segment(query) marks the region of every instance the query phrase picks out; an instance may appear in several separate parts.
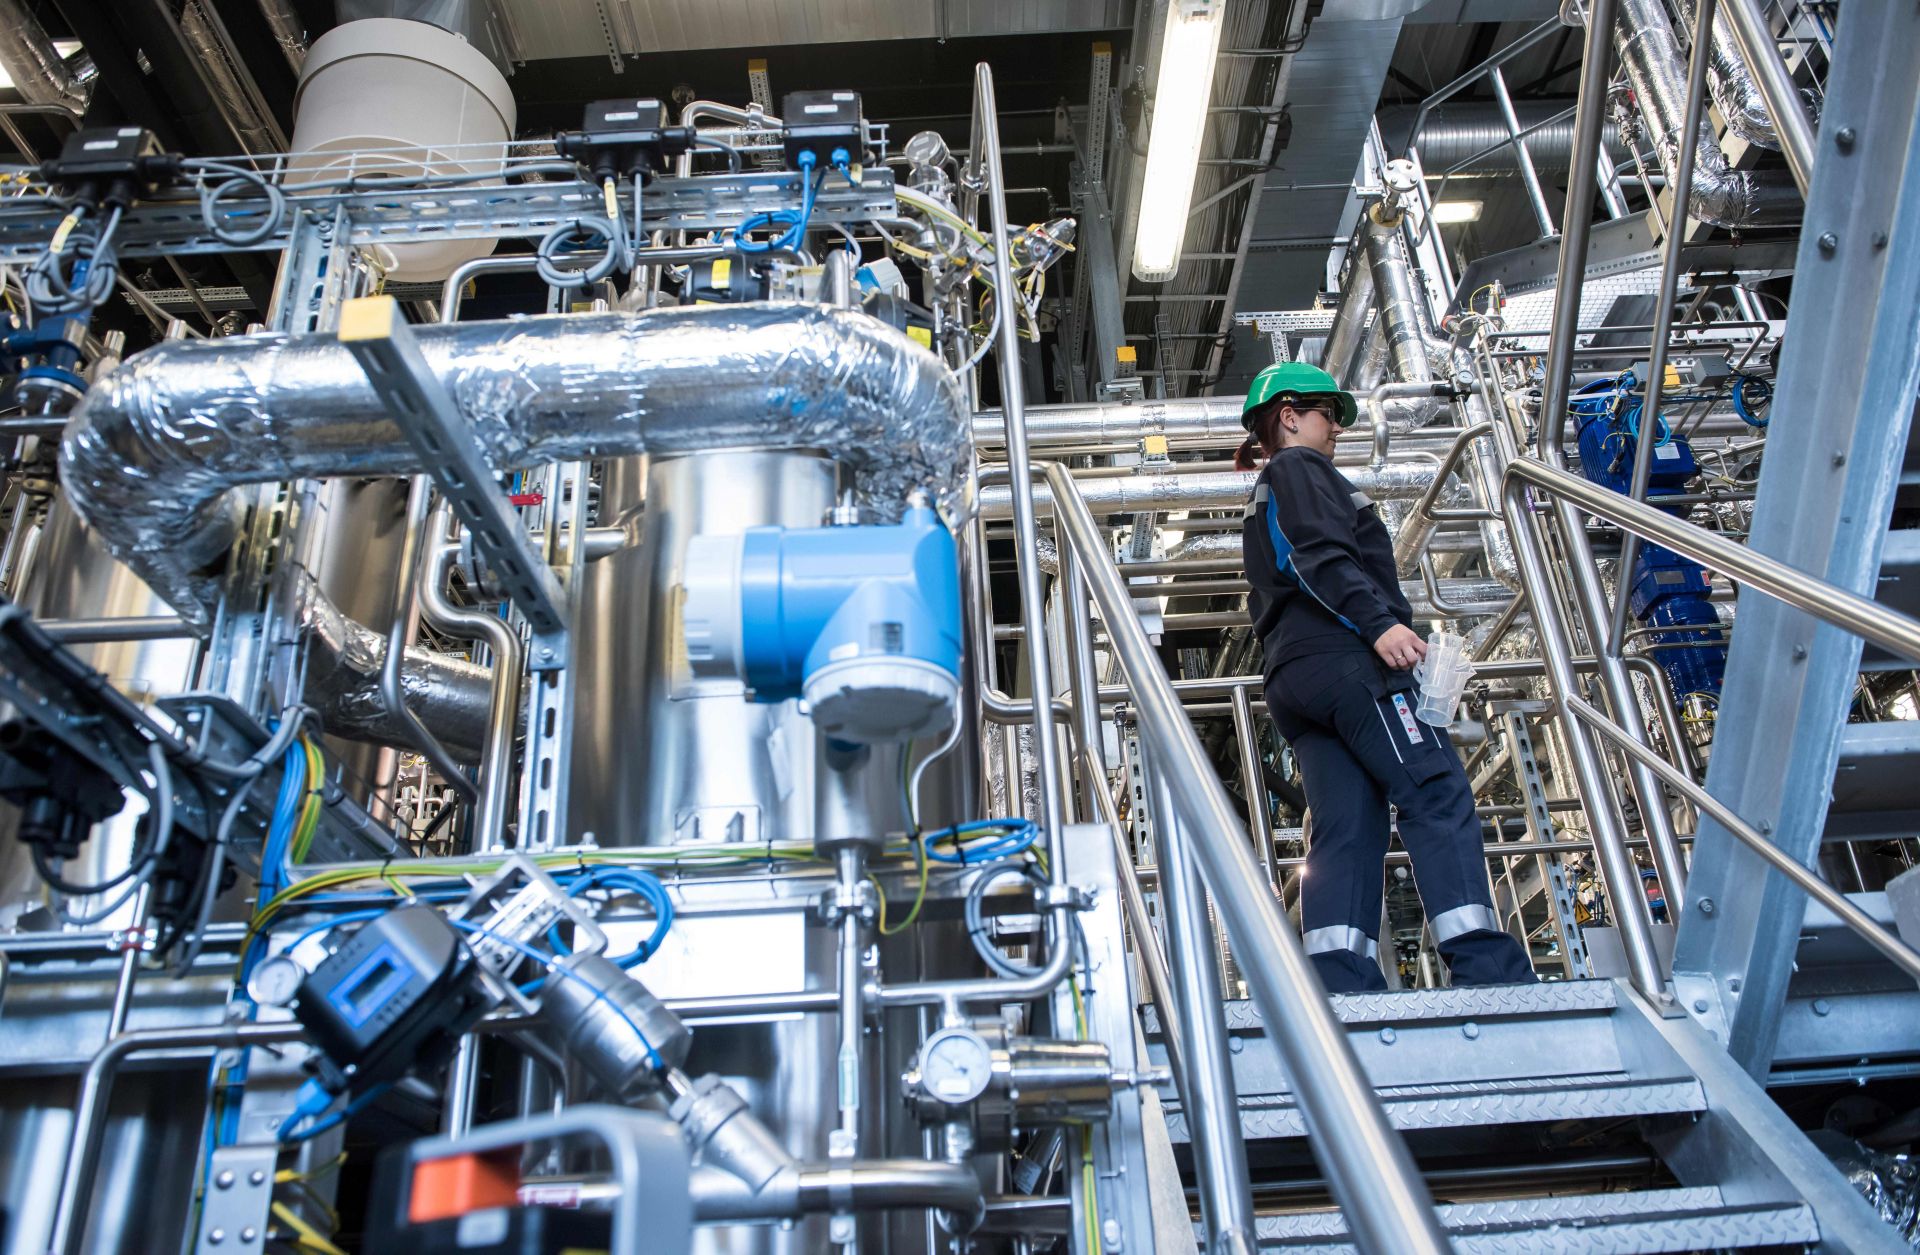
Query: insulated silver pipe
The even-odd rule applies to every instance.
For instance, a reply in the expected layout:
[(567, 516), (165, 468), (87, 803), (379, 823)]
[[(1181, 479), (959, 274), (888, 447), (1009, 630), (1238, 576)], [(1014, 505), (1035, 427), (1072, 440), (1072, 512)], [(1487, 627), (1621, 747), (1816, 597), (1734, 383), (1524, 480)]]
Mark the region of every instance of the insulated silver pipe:
[[(1132, 444), (1148, 436), (1163, 435), (1172, 438), (1215, 438), (1235, 445), (1245, 436), (1240, 422), (1244, 396), (1143, 401), (1136, 403), (1088, 403), (1029, 407), (1024, 412), (1029, 448), (1095, 443)], [(1006, 448), (1006, 423), (1000, 410), (984, 410), (974, 416), (972, 430), (976, 446), (997, 449)]]
[(1334, 323), (1325, 342), (1321, 365), (1344, 388), (1351, 388), (1366, 339), (1365, 332), (1375, 305), (1375, 292), (1371, 268), (1361, 259), (1356, 259), (1348, 267), (1347, 285), (1336, 311)]
[(45, 31), (29, 10), (24, 0), (0, 0), (0, 63), (23, 98), (31, 105), (61, 107), (77, 119), (85, 112), (91, 95), (92, 80), (80, 78), (60, 55)]
[[(311, 575), (301, 572), (295, 584), (296, 605), (292, 617), (307, 641), (305, 698), (319, 710), (326, 732), (346, 738), (388, 744), (412, 744), (411, 729), (400, 721), (382, 695), (382, 678), (388, 651), (387, 637), (346, 616), (323, 592)], [(397, 679), (407, 707), (433, 728), (436, 736), (456, 757), (472, 759), (485, 742), (490, 721), (491, 679), (487, 669), (422, 648), (406, 648)]]
[[(1131, 513), (1185, 509), (1240, 509), (1250, 498), (1259, 473), (1234, 471), (1096, 478), (1078, 483), (1079, 497), (1098, 514)], [(1426, 462), (1391, 462), (1380, 468), (1342, 468), (1356, 489), (1377, 500), (1412, 500), (1424, 493), (1436, 474), (1436, 466)], [(1011, 486), (997, 483), (979, 489), (976, 506), (982, 519), (992, 521), (1013, 517)], [(1053, 494), (1044, 486), (1033, 493), (1033, 506), (1039, 515), (1053, 514)]]
[[(1747, 143), (1774, 150), (1781, 149), (1780, 138), (1771, 112), (1753, 73), (1749, 69), (1735, 33), (1722, 25), (1716, 25), (1712, 36), (1709, 87), (1714, 102), (1729, 131)], [(1677, 0), (1679, 21), (1688, 29), (1694, 28), (1698, 0)]]
[(1724, 33), (1732, 36), (1745, 60), (1746, 82), (1757, 89), (1801, 197), (1808, 195), (1815, 161), (1815, 130), (1802, 104), (1801, 96), (1786, 69), (1768, 22), (1751, 0), (1726, 0), (1724, 11), (1726, 23), (1713, 29), (1717, 40)]
[(1382, 222), (1376, 209), (1369, 211), (1362, 228), (1363, 249), (1373, 278), (1381, 328), (1385, 340), (1391, 374), (1398, 383), (1429, 384), (1433, 377), (1425, 327), (1424, 301), (1416, 292), (1408, 262), (1400, 250), (1398, 215)]
[[(1663, 170), (1673, 173), (1683, 135), (1695, 148), (1696, 171), (1689, 197), (1689, 215), (1701, 222), (1726, 227), (1790, 224), (1799, 221), (1804, 209), (1803, 197), (1792, 179), (1774, 173), (1733, 171), (1709, 128), (1703, 125), (1689, 134), (1684, 130), (1686, 65), (1662, 0), (1618, 0), (1618, 20), (1610, 25), (1614, 42)], [(1586, 174), (1589, 187), (1592, 172), (1575, 169), (1572, 175)]]
[[(865, 314), (793, 304), (669, 308), (637, 314), (568, 315), (419, 327), (415, 333), (428, 364), (453, 396), (490, 464), (502, 471), (553, 462), (734, 447), (823, 450), (858, 474), (868, 497), (886, 507), (921, 485), (951, 490), (965, 458), (969, 415), (953, 374), (928, 351)], [(199, 627), (210, 625), (217, 591), (203, 572), (230, 547), (237, 530), (227, 490), (245, 484), (342, 475), (409, 475), (423, 471), (418, 453), (386, 412), (358, 365), (331, 335), (261, 335), (163, 344), (130, 360), (87, 394), (71, 420), (61, 450), (61, 480), (109, 550)]]

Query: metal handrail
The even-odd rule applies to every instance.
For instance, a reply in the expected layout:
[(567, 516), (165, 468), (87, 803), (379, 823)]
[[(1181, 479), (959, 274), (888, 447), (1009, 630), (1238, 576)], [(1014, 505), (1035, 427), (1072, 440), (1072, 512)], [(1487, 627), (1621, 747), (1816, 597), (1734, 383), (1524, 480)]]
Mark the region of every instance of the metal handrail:
[(1526, 457), (1513, 459), (1507, 470), (1508, 492), (1531, 484), (1614, 525), (1671, 550), (1731, 579), (1734, 583), (1766, 593), (1831, 625), (1843, 629), (1906, 659), (1920, 661), (1920, 621), (1760, 553), (1572, 474)]
[(1437, 502), (1447, 483), (1457, 469), (1463, 455), (1474, 440), (1492, 434), (1493, 422), (1483, 421), (1466, 427), (1460, 431), (1451, 447), (1443, 457), (1432, 481), (1409, 513), (1396, 539), (1394, 556), (1397, 569), (1404, 574), (1411, 573), (1440, 516), (1436, 511)]
[[(1905, 658), (1920, 660), (1920, 622), (1778, 561), (1534, 459), (1522, 457), (1510, 462), (1504, 487), (1510, 507), (1523, 510), (1527, 485), (1537, 487), (1624, 529), (1728, 576), (1736, 583), (1773, 596), (1827, 624), (1859, 636)], [(1571, 687), (1555, 686), (1558, 707), (1583, 721), (1710, 816), (1908, 973), (1920, 979), (1920, 955), (1801, 864), (1791, 858), (1680, 770), (1672, 767), (1627, 731), (1580, 698)], [(1543, 648), (1551, 646), (1542, 632)]]
[(1103, 534), (1066, 467), (1043, 463), (1063, 550), (1070, 550), (1105, 622), (1115, 656), (1134, 693), (1136, 723), (1160, 767), (1177, 816), (1191, 830), (1193, 854), (1232, 938), (1247, 984), (1282, 1058), (1310, 1130), (1312, 1149), (1361, 1249), (1381, 1252), (1438, 1254), (1450, 1249), (1433, 1212), (1431, 1198), (1404, 1144), (1388, 1122), (1247, 839), (1243, 827), (1136, 613), (1126, 581), (1105, 547)]
[(1764, 860), (1828, 910), (1910, 976), (1920, 980), (1920, 954), (1824, 880), (1784, 852), (1709, 793), (1584, 700), (1570, 694), (1563, 700), (1567, 710), (1593, 727), (1620, 750), (1643, 763)]

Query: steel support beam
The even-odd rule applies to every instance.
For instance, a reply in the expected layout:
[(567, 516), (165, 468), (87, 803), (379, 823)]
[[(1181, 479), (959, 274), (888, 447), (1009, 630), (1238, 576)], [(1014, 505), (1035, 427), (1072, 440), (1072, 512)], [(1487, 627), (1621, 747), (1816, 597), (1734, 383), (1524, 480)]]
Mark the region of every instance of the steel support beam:
[[(1751, 548), (1861, 595), (1872, 596), (1920, 378), (1920, 75), (1910, 50), (1920, 45), (1920, 8), (1894, 4), (1855, 7), (1841, 25), (1796, 266), (1793, 309), (1775, 397), (1776, 413), (1799, 418), (1775, 426), (1758, 490)], [(1862, 654), (1859, 638), (1761, 594), (1742, 591), (1707, 788), (1802, 864), (1813, 866), (1825, 824), (1839, 746)], [(1806, 908), (1805, 896), (1717, 824), (1703, 819), (1695, 849), (1689, 904), (1679, 923), (1674, 964), (1680, 1002), (1720, 1035), (1736, 1062), (1758, 1077), (1768, 1072)]]
[(488, 465), (455, 403), (429, 367), (392, 297), (357, 298), (343, 308), (339, 338), (359, 363), (395, 421), (418, 450), (440, 490), (473, 538), (474, 544), (513, 603), (531, 626), (530, 666), (537, 671), (562, 669), (568, 661), (566, 598), (550, 566), (536, 550), (497, 483), (497, 470)]

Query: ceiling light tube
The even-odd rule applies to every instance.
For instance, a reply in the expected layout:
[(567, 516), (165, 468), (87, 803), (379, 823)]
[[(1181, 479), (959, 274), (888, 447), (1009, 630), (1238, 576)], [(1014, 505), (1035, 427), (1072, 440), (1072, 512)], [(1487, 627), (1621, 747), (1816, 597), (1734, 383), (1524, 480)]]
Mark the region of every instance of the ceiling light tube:
[(1478, 200), (1450, 200), (1436, 203), (1433, 207), (1432, 216), (1434, 222), (1440, 224), (1462, 224), (1478, 221), (1482, 214), (1483, 202)]
[(1178, 270), (1205, 129), (1226, 0), (1169, 0), (1163, 37), (1131, 270), (1141, 281), (1156, 282), (1171, 278)]

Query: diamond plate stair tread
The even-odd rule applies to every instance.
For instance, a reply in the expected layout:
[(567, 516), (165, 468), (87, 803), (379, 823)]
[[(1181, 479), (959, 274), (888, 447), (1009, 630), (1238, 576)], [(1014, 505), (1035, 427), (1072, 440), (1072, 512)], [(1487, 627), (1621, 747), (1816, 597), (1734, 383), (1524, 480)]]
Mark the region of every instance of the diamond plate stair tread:
[[(1811, 1210), (1798, 1202), (1729, 1207), (1715, 1186), (1590, 1195), (1514, 1199), (1442, 1205), (1436, 1210), (1457, 1251), (1465, 1255), (1536, 1255), (1543, 1250), (1601, 1255), (1768, 1246), (1795, 1246), (1819, 1240), (1819, 1229)], [(1343, 1217), (1335, 1210), (1260, 1217), (1257, 1230), (1261, 1250), (1344, 1253), (1353, 1251)]]
[[(1376, 1092), (1393, 1127), (1402, 1131), (1619, 1118), (1706, 1110), (1705, 1094), (1696, 1078), (1636, 1080), (1620, 1072), (1611, 1074), (1380, 1088)], [(1305, 1136), (1305, 1119), (1289, 1093), (1240, 1099), (1242, 1134), (1249, 1140), (1283, 1139)], [(1190, 1139), (1183, 1112), (1170, 1107), (1166, 1114), (1170, 1135), (1176, 1144)]]
[[(1609, 980), (1579, 980), (1508, 986), (1430, 989), (1363, 994), (1332, 995), (1328, 1000), (1337, 1018), (1346, 1025), (1400, 1024), (1436, 1020), (1492, 1020), (1497, 1018), (1609, 1011), (1617, 1006), (1616, 986)], [(1230, 1031), (1260, 1030), (1264, 1026), (1257, 1006), (1246, 999), (1223, 1003), (1226, 1024)], [(1157, 1009), (1149, 1005), (1142, 1008), (1143, 1027), (1150, 1037), (1159, 1033)]]

